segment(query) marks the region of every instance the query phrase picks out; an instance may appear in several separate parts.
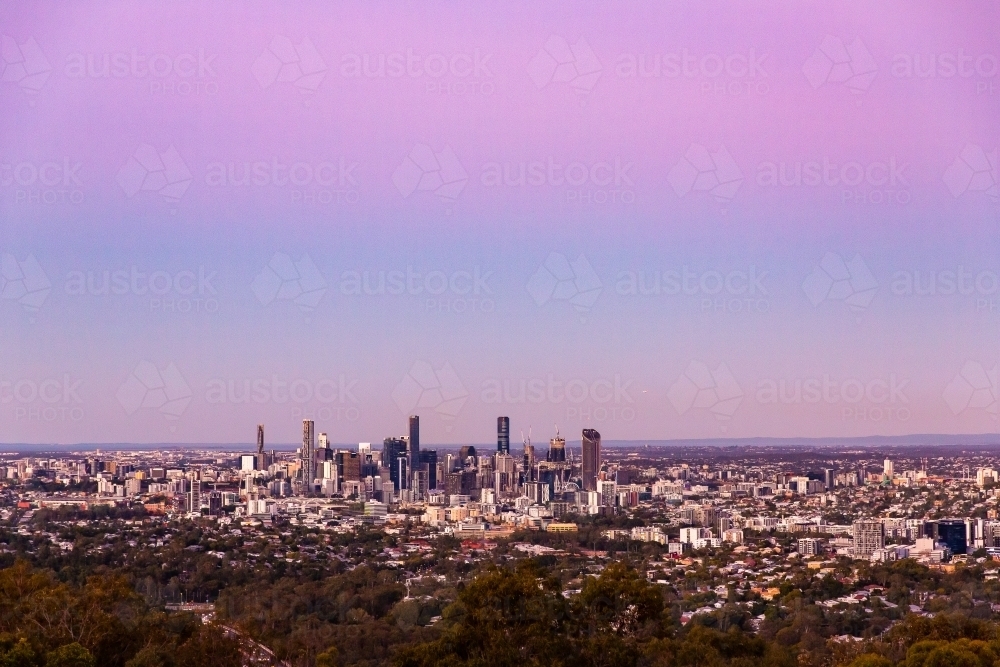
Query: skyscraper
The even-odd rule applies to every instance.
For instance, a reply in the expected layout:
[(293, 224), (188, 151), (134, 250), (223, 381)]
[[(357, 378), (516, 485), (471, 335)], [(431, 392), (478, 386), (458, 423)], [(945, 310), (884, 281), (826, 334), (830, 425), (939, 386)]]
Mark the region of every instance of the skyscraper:
[(341, 451), (336, 453), (335, 457), (338, 479), (345, 481), (361, 481), (361, 456), (355, 452)]
[(312, 485), (315, 478), (315, 441), (314, 420), (303, 420), (303, 427), (302, 446), (300, 454), (300, 458), (302, 466), (302, 477), (307, 493), (312, 490)]
[(503, 454), (509, 454), (510, 446), (510, 424), (509, 417), (505, 416), (501, 416), (497, 418), (497, 452)]
[(427, 476), (427, 484), (429, 489), (437, 489), (437, 450), (422, 450), (419, 454), (421, 468), (426, 468)]
[(264, 424), (258, 424), (257, 429), (257, 451), (256, 466), (258, 470), (262, 470), (266, 468), (264, 456)]
[(400, 473), (399, 458), (406, 458), (406, 438), (394, 438), (390, 437), (384, 439), (383, 443), (382, 458), (382, 465), (389, 469), (390, 479), (397, 491), (402, 488), (405, 488), (405, 476), (401, 478)]
[[(469, 458), (476, 459), (477, 455), (475, 447), (471, 445), (464, 445), (459, 448), (458, 461), (458, 467), (461, 468), (467, 464)], [(473, 461), (471, 465), (475, 465), (475, 461)]]
[(200, 512), (201, 502), (201, 480), (195, 479), (190, 481), (190, 489), (187, 500), (188, 508), (187, 507), (189, 513), (196, 513)]
[(535, 481), (535, 457), (534, 446), (527, 442), (524, 445), (522, 466), (524, 471), (524, 477), (526, 481)]
[(419, 416), (412, 414), (409, 418), (409, 468), (414, 469), (418, 468), (420, 462), (419, 455), (420, 448), (419, 425)]
[(583, 429), (582, 434), (582, 478), (583, 490), (588, 491), (597, 491), (597, 478), (601, 463), (601, 437), (599, 432), (593, 429)]
[(864, 557), (870, 557), (874, 551), (884, 548), (885, 544), (885, 534), (884, 525), (880, 520), (860, 520), (854, 522), (853, 527), (854, 554), (855, 558)]
[(555, 437), (550, 440), (550, 445), (547, 457), (548, 462), (566, 462), (565, 445), (565, 439), (560, 436), (557, 428), (557, 433)]
[(937, 521), (936, 526), (937, 537), (939, 541), (943, 542), (949, 547), (953, 554), (965, 554), (967, 551), (969, 537), (965, 520), (959, 519)]

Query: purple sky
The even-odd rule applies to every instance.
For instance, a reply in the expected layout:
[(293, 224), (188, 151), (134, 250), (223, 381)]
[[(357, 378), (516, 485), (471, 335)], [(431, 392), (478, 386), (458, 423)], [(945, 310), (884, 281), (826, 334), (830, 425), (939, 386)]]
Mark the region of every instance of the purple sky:
[(306, 416), (335, 442), (375, 441), (403, 431), (405, 414), (419, 413), (426, 443), (490, 442), (500, 413), (539, 439), (592, 426), (609, 439), (642, 439), (996, 432), (997, 428), (1000, 301), (999, 81), (996, 3), (862, 2), (826, 3), (525, 3), (21, 2), (1, 6), (0, 149), (0, 442), (250, 442), (260, 421), (274, 442), (293, 442)]

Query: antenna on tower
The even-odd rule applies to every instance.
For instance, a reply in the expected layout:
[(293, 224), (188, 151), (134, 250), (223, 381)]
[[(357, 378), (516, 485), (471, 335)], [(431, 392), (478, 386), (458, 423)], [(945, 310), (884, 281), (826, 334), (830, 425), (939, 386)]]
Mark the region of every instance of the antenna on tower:
[(556, 432), (556, 436), (558, 439), (559, 435), (559, 428), (557, 424), (555, 426)]

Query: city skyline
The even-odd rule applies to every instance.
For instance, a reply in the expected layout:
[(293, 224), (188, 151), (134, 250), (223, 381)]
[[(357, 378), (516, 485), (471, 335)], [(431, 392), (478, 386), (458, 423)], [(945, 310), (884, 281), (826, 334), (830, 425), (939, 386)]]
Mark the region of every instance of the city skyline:
[(281, 0), (20, 0), (0, 7), (0, 570), (0, 663), (54, 667), (465, 667), (557, 664), (692, 667), (1000, 667), (1000, 36), (1000, 1), (906, 0), (664, 2)]

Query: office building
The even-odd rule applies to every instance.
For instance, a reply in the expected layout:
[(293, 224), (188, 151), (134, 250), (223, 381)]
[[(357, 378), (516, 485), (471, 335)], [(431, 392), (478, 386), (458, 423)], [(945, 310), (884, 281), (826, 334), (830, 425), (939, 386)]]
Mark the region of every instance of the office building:
[(337, 476), (342, 483), (349, 481), (361, 481), (361, 459), (358, 453), (345, 451), (338, 451), (335, 456)]
[(303, 420), (302, 445), (300, 453), (300, 457), (302, 477), (307, 493), (312, 490), (313, 481), (315, 478), (315, 425), (313, 420)]
[[(477, 457), (477, 453), (475, 447), (470, 445), (460, 446), (458, 457), (457, 468), (461, 469), (468, 465), (476, 465), (475, 460)], [(469, 461), (470, 457), (473, 461)]]
[(534, 446), (529, 442), (524, 443), (523, 460), (522, 462), (525, 481), (535, 481), (536, 476), (535, 463), (535, 455)]
[(547, 459), (548, 462), (566, 462), (565, 443), (565, 439), (560, 436), (557, 428), (557, 433), (555, 437), (551, 439)]
[(405, 459), (407, 452), (407, 442), (405, 437), (397, 438), (388, 437), (384, 439), (383, 443), (382, 458), (382, 465), (389, 470), (389, 477), (395, 490), (398, 491), (406, 486), (405, 466), (403, 467), (404, 475), (400, 476), (400, 466), (399, 459)]
[(501, 454), (509, 454), (510, 448), (510, 426), (509, 417), (502, 416), (497, 418), (497, 452)]
[(199, 513), (201, 506), (201, 483), (199, 479), (190, 480), (190, 488), (187, 499), (187, 510), (191, 513)]
[(601, 464), (601, 436), (599, 432), (593, 429), (582, 429), (582, 483), (584, 491), (596, 491), (598, 475)]
[(266, 469), (267, 466), (265, 462), (264, 449), (264, 424), (257, 424), (257, 456), (256, 461), (257, 469), (261, 470)]
[(437, 450), (423, 450), (419, 453), (420, 465), (420, 469), (427, 473), (427, 485), (429, 489), (437, 489)]
[(853, 536), (854, 556), (857, 558), (869, 558), (876, 550), (883, 549), (885, 545), (885, 535), (884, 526), (882, 522), (878, 520), (863, 520), (854, 522), (853, 527)]
[(892, 459), (886, 458), (883, 463), (883, 475), (888, 478), (892, 479), (894, 475), (894, 469)]
[(412, 414), (409, 418), (409, 448), (408, 452), (409, 456), (409, 463), (410, 469), (417, 469), (420, 462), (419, 456), (420, 448), (419, 423), (419, 416)]
[(937, 541), (941, 542), (948, 546), (952, 553), (957, 555), (966, 553), (968, 548), (968, 541), (969, 533), (965, 520), (957, 519), (943, 520), (936, 522)]

